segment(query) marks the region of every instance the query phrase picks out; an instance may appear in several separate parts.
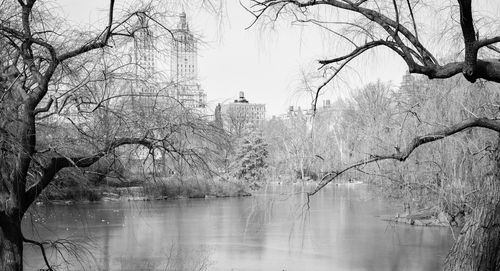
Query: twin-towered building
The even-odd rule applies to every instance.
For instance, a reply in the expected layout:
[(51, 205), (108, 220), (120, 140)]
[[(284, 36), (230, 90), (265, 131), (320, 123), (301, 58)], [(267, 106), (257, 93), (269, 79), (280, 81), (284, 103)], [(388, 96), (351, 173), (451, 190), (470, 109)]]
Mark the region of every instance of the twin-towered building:
[[(136, 71), (137, 78), (143, 80), (158, 81), (166, 91), (163, 91), (169, 99), (174, 99), (185, 107), (190, 109), (197, 108), (206, 108), (207, 102), (207, 95), (199, 83), (198, 76), (198, 55), (197, 40), (193, 33), (191, 32), (187, 18), (186, 13), (182, 12), (179, 16), (176, 28), (171, 31), (172, 36), (168, 47), (162, 49), (158, 39), (156, 39), (151, 29), (147, 27), (149, 22), (146, 18), (140, 18), (140, 23), (144, 25), (144, 30), (138, 31), (134, 45), (134, 57), (137, 64)], [(244, 92), (240, 92), (239, 98), (232, 103), (222, 104), (220, 108), (221, 116), (226, 127), (231, 123), (245, 123), (245, 125), (255, 126), (265, 119), (265, 104), (250, 103), (244, 96)], [(151, 93), (151, 88), (137, 84), (135, 88), (142, 94), (146, 96), (154, 95), (157, 93)], [(170, 54), (162, 56), (159, 52), (168, 50)]]
[[(154, 34), (152, 29), (148, 27), (149, 22), (147, 18), (139, 17), (139, 23), (144, 26), (142, 30), (137, 31), (133, 49), (133, 55), (136, 66), (136, 75), (138, 83), (135, 84), (133, 92), (139, 93), (143, 95), (155, 94), (149, 84), (142, 84), (139, 82), (143, 80), (150, 81), (155, 81), (160, 84), (159, 88), (164, 90), (162, 94), (170, 99), (174, 99), (180, 104), (187, 108), (205, 108), (207, 103), (206, 98), (206, 94), (199, 83), (197, 61), (198, 54), (197, 47), (197, 39), (190, 30), (186, 15), (183, 11), (179, 16), (179, 20), (175, 29), (171, 30), (172, 36), (169, 43), (166, 47)], [(161, 53), (169, 50), (169, 53)]]

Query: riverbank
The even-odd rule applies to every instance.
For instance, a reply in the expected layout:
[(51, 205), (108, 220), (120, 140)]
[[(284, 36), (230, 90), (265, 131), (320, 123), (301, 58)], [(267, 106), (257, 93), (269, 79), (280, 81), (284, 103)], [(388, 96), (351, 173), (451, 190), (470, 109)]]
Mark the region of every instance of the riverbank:
[(439, 212), (428, 210), (421, 210), (411, 214), (403, 214), (380, 216), (382, 220), (397, 223), (407, 224), (417, 226), (428, 226), (451, 227), (449, 226), (458, 227), (462, 227), (465, 222), (464, 217), (452, 217), (443, 212)]
[(101, 183), (97, 185), (86, 185), (51, 187), (45, 191), (37, 204), (72, 204), (78, 202), (117, 201), (125, 201), (140, 200), (145, 201), (175, 199), (200, 198), (242, 197), (251, 196), (243, 182), (218, 179), (212, 179), (204, 180), (191, 177), (183, 179), (170, 177), (171, 178), (156, 178), (152, 180), (139, 181), (135, 180), (120, 180), (112, 178), (107, 178)]

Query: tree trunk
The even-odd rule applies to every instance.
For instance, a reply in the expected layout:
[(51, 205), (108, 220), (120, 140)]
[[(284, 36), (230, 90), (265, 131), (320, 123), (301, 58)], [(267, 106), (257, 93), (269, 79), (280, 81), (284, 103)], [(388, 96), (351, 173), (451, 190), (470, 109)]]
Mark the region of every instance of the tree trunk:
[(475, 209), (462, 229), (458, 238), (447, 257), (445, 261), (445, 266), (444, 270), (475, 270), (488, 271), (500, 270), (500, 201), (496, 200), (496, 202), (489, 203)]
[(448, 271), (455, 270), (500, 271), (500, 134), (499, 138), (493, 159), (495, 163), (493, 176), (485, 178), (482, 188), (483, 192), (481, 195), (482, 201), (474, 208), (467, 221), (463, 227), (455, 243), (446, 258), (444, 270)]
[(21, 231), (21, 224), (19, 219), (13, 218), (2, 213), (0, 216), (0, 270), (5, 271), (19, 271), (23, 270), (22, 257), (23, 259), (23, 243)]

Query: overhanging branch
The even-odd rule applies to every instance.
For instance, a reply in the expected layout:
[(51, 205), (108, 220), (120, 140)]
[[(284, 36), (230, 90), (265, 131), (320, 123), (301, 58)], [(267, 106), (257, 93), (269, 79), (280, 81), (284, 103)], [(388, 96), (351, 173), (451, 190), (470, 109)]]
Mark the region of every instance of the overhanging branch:
[(158, 144), (152, 140), (144, 138), (121, 138), (115, 140), (99, 151), (89, 156), (73, 157), (63, 157), (61, 156), (52, 158), (47, 166), (43, 168), (41, 177), (37, 182), (27, 189), (24, 196), (22, 211), (24, 213), (43, 190), (48, 186), (55, 176), (61, 169), (69, 167), (88, 167), (97, 162), (97, 161), (117, 148), (126, 145), (140, 145), (150, 149), (157, 148), (162, 148), (164, 144)]
[[(474, 82), (478, 79), (484, 79), (500, 83), (500, 61), (479, 59), (477, 54), (478, 48), (490, 46), (500, 41), (500, 36), (477, 40), (474, 25), (470, 0), (458, 0), (460, 8), (460, 24), (464, 41), (465, 56), (463, 61), (440, 64), (419, 38), (417, 30), (417, 24), (413, 12), (415, 7), (407, 0), (413, 31), (399, 22), (400, 9), (393, 0), (396, 16), (395, 20), (381, 10), (361, 4), (367, 1), (333, 0), (309, 0), (305, 1), (293, 0), (252, 0), (248, 10), (255, 16), (255, 20), (264, 17), (265, 12), (280, 12), (281, 5), (293, 5), (300, 9), (314, 7), (322, 7), (342, 10), (359, 14), (385, 31), (391, 39), (385, 40), (393, 44), (390, 48), (401, 56), (408, 66), (409, 72), (425, 75), (430, 79), (439, 78), (449, 78), (460, 73), (470, 82)], [(343, 56), (344, 59), (350, 59), (349, 54)], [(307, 18), (302, 21), (314, 21)], [(366, 35), (373, 40), (374, 36)], [(378, 39), (385, 39), (381, 35)], [(353, 39), (346, 37), (348, 41)], [(414, 59), (418, 60), (419, 64)]]
[(392, 160), (405, 161), (415, 149), (422, 145), (442, 139), (463, 131), (469, 128), (478, 127), (489, 129), (500, 133), (500, 121), (495, 119), (481, 118), (473, 118), (461, 122), (452, 126), (421, 136), (415, 137), (402, 151), (398, 151), (392, 154), (371, 156), (348, 166), (339, 171), (334, 171), (327, 174), (323, 177), (319, 185), (313, 191), (308, 193), (308, 197), (314, 195), (329, 183), (331, 182), (339, 176), (351, 169), (378, 161), (387, 160)]
[(388, 44), (388, 42), (383, 40), (378, 40), (376, 41), (368, 42), (361, 46), (357, 46), (353, 51), (348, 54), (336, 58), (323, 60), (319, 60), (319, 63), (324, 66), (329, 64), (334, 63), (348, 59), (352, 57), (355, 57), (368, 50), (375, 47)]

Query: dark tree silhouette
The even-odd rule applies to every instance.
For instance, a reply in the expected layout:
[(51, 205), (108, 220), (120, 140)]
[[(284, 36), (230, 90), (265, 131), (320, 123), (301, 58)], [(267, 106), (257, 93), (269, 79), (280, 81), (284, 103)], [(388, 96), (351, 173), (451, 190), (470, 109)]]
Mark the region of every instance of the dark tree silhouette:
[[(182, 159), (189, 156), (188, 163), (195, 160), (203, 164), (199, 149), (189, 149), (175, 142), (184, 140), (191, 134), (199, 132), (199, 137), (208, 138), (210, 133), (199, 130), (195, 119), (183, 116), (176, 116), (175, 124), (168, 122), (166, 116), (155, 126), (148, 127), (138, 120), (127, 124), (125, 115), (105, 107), (109, 102), (107, 98), (92, 102), (81, 99), (83, 93), (96, 87), (89, 82), (108, 82), (117, 81), (116, 75), (111, 76), (106, 67), (97, 71), (87, 69), (96, 66), (112, 52), (121, 59), (124, 55), (120, 45), (134, 40), (138, 31), (146, 31), (152, 24), (169, 36), (171, 30), (160, 24), (163, 12), (153, 4), (145, 2), (117, 11), (114, 0), (110, 0), (106, 26), (100, 31), (84, 31), (53, 15), (50, 11), (50, 4), (31, 0), (13, 1), (1, 1), (0, 6), (0, 221), (0, 270), (11, 271), (23, 270), (23, 241), (39, 246), (43, 249), (47, 243), (24, 239), (20, 223), (29, 208), (63, 168), (86, 168), (123, 146), (142, 146), (152, 157), (157, 153), (170, 154), (173, 158)], [(57, 115), (60, 111), (55, 109), (64, 107), (74, 99), (79, 113), (83, 114), (85, 107), (92, 107), (85, 114), (97, 117), (102, 111), (113, 118), (119, 128), (126, 127), (129, 132), (116, 133), (117, 129), (102, 127), (106, 135), (92, 137), (89, 133), (98, 132), (80, 127), (74, 122), (66, 125), (77, 127), (72, 130), (88, 139), (96, 139), (80, 152), (73, 152), (60, 146), (72, 145), (71, 135), (50, 141), (52, 134), (44, 134), (41, 125), (49, 116)], [(146, 17), (150, 22), (149, 26), (142, 23)], [(59, 92), (66, 93), (57, 97), (51, 95)], [(89, 126), (93, 120), (87, 119), (84, 123)], [(47, 269), (52, 270), (48, 262)]]

